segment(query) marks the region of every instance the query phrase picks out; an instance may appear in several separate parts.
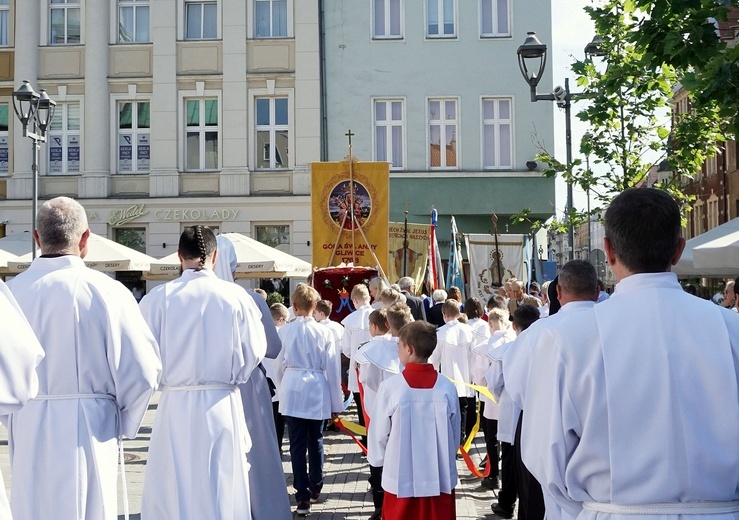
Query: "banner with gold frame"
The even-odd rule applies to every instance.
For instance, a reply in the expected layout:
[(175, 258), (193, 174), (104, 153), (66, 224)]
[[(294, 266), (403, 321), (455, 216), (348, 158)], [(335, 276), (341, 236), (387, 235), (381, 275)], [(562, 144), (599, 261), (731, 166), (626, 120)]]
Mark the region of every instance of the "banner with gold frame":
[[(408, 223), (408, 248), (406, 253), (407, 275), (415, 279), (415, 287), (420, 291), (426, 274), (428, 260), (430, 237), (430, 224), (415, 224)], [(393, 283), (403, 276), (404, 249), (403, 244), (405, 236), (405, 224), (392, 222), (389, 225), (389, 251), (387, 275), (389, 280)]]
[(355, 162), (342, 161), (338, 162), (317, 162), (311, 164), (312, 246), (312, 264), (320, 268), (352, 263), (356, 266), (379, 267), (387, 274), (388, 260), (389, 180), (389, 163)]

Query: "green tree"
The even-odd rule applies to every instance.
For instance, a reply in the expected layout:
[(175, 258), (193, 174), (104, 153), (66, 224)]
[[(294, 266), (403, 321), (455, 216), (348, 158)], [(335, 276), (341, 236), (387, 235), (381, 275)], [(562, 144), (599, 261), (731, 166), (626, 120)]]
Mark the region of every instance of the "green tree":
[[(651, 48), (657, 43), (652, 39), (646, 39), (644, 34), (662, 14), (663, 4), (687, 4), (700, 2), (672, 1), (605, 0), (594, 6), (585, 7), (601, 40), (602, 57), (575, 61), (571, 66), (584, 99), (577, 104), (583, 107), (576, 117), (589, 124), (590, 130), (581, 142), (580, 153), (591, 157), (594, 168), (585, 169), (580, 159), (575, 159), (570, 166), (557, 160), (545, 149), (537, 157), (547, 166), (545, 176), (562, 175), (565, 180), (592, 194), (591, 215), (598, 215), (619, 192), (643, 183), (651, 168), (667, 160), (675, 176), (658, 187), (667, 190), (686, 207), (690, 201), (680, 188), (683, 179), (699, 171), (705, 159), (716, 152), (716, 143), (726, 139), (727, 121), (717, 103), (703, 103), (697, 110), (692, 91), (688, 94), (695, 110), (683, 115), (671, 115), (669, 101), (685, 79), (695, 77), (695, 69), (675, 58), (668, 60), (666, 48), (659, 55)], [(555, 222), (551, 227), (562, 231), (571, 224), (577, 225), (590, 216), (573, 208), (564, 220)], [(706, 18), (698, 25), (697, 18), (708, 13), (704, 10), (699, 14), (690, 14), (704, 41), (710, 40), (716, 53), (721, 53), (720, 41), (714, 40), (704, 33)], [(523, 221), (528, 215), (524, 212), (515, 217)], [(663, 20), (665, 30), (674, 19)], [(676, 46), (674, 52), (680, 56)]]

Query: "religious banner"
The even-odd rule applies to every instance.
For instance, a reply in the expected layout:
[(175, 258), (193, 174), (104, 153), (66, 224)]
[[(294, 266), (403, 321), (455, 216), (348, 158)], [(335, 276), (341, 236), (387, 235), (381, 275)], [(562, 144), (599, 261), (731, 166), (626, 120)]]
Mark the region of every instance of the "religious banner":
[[(417, 290), (421, 289), (425, 277), (428, 260), (429, 244), (429, 224), (413, 224), (409, 223), (407, 228), (408, 238), (408, 247), (405, 258), (407, 265), (406, 274), (414, 279)], [(403, 245), (405, 234), (405, 223), (391, 223), (389, 225), (389, 251), (387, 275), (392, 284), (405, 275), (403, 269), (404, 255)]]
[(355, 162), (334, 162), (312, 163), (311, 197), (312, 213), (312, 264), (320, 268), (352, 263), (354, 266), (381, 267), (386, 274), (388, 259), (389, 182), (389, 163)]
[(355, 310), (351, 301), (351, 292), (354, 286), (361, 283), (368, 285), (370, 280), (378, 276), (378, 271), (373, 268), (360, 267), (356, 268), (332, 267), (314, 270), (313, 285), (319, 293), (321, 298), (332, 302), (332, 311), (329, 318), (334, 321), (339, 322)]
[(520, 234), (510, 234), (498, 235), (496, 245), (496, 236), (489, 234), (465, 234), (465, 240), (470, 265), (469, 296), (479, 298), (484, 305), (494, 293), (493, 286), (503, 283), (508, 279), (514, 277), (524, 282), (528, 282), (529, 266), (525, 263), (526, 254), (525, 250), (529, 245), (529, 236)]

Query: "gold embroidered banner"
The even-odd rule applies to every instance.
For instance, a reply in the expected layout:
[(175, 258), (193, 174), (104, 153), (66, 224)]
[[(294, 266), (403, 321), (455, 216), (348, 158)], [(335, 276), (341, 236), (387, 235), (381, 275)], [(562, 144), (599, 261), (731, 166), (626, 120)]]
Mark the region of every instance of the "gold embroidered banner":
[(353, 162), (350, 181), (350, 165), (348, 161), (335, 162), (311, 163), (312, 245), (312, 264), (320, 268), (352, 263), (356, 266), (376, 267), (379, 263), (382, 270), (387, 274), (388, 260), (389, 180), (389, 163)]
[[(428, 263), (430, 224), (414, 224), (408, 223), (408, 249), (406, 255), (407, 268), (405, 272), (415, 280), (415, 288), (420, 289), (423, 283)], [(389, 227), (389, 254), (387, 275), (392, 284), (403, 276), (404, 250), (403, 246), (405, 230), (404, 223), (398, 223), (390, 222)]]

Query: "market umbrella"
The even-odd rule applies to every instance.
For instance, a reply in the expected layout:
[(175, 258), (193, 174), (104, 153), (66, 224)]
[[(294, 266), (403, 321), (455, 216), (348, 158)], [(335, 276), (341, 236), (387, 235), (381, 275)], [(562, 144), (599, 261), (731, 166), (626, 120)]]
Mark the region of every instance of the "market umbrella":
[(686, 241), (686, 247), (678, 263), (671, 270), (681, 277), (736, 277), (739, 273), (739, 258), (737, 254), (738, 249), (731, 249), (731, 243), (739, 241), (739, 217)]
[[(237, 261), (235, 272), (235, 278), (270, 278), (293, 277), (307, 277), (311, 272), (311, 264), (289, 254), (238, 233), (226, 233), (222, 235), (227, 238), (233, 243)], [(148, 280), (171, 279), (178, 276), (180, 263), (176, 252), (153, 262), (149, 271), (143, 275)]]
[[(104, 272), (125, 271), (147, 271), (155, 260), (154, 258), (97, 234), (91, 233), (88, 241), (87, 254), (84, 261), (87, 266), (93, 269)], [(30, 251), (16, 260), (8, 261), (8, 271), (18, 273), (27, 270), (32, 260)]]

